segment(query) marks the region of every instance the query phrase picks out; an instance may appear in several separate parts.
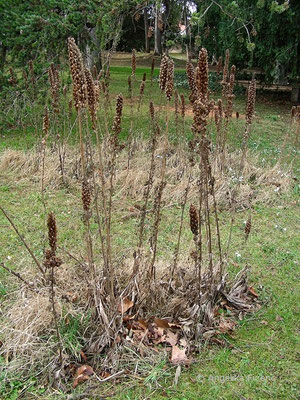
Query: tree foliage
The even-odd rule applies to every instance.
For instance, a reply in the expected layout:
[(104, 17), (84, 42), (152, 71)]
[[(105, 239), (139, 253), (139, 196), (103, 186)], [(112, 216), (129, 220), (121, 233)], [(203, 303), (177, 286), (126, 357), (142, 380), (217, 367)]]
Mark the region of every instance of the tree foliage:
[[(258, 67), (264, 70), (266, 80), (271, 81), (282, 76), (287, 76), (291, 79), (296, 78), (300, 67), (300, 0), (141, 0), (34, 0), (30, 1), (18, 0), (0, 0), (0, 74), (8, 60), (15, 66), (24, 66), (30, 59), (35, 60), (36, 65), (44, 66), (48, 63), (61, 61), (66, 54), (66, 38), (73, 35), (84, 54), (89, 53), (95, 64), (102, 50), (110, 48), (129, 51), (133, 48), (141, 50), (152, 48), (161, 52), (178, 43), (182, 45), (184, 52), (186, 44), (195, 55), (202, 45), (217, 58), (225, 53), (228, 47), (231, 51), (231, 59), (239, 68), (250, 67)], [(179, 28), (180, 24), (186, 26), (186, 31), (182, 34)]]

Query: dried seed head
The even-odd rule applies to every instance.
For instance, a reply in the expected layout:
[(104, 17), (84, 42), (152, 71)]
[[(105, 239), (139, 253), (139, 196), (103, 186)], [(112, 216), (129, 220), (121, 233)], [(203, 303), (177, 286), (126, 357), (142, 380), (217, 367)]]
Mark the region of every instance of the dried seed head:
[(139, 94), (141, 95), (139, 96), (142, 96), (144, 92), (145, 86), (145, 82), (143, 79), (141, 82)]
[(9, 83), (14, 86), (15, 84), (16, 86), (17, 82), (16, 77), (12, 68), (11, 66), (9, 69), (10, 74)]
[(150, 101), (149, 108), (150, 117), (152, 122), (154, 122), (155, 116), (155, 111), (153, 101)]
[(142, 80), (143, 81), (145, 82), (146, 80), (146, 72), (144, 72)]
[(50, 245), (52, 255), (55, 255), (57, 246), (57, 232), (56, 221), (54, 213), (53, 214), (52, 212), (48, 214), (47, 227), (48, 225), (48, 235), (49, 247)]
[(49, 116), (48, 109), (46, 106), (44, 110), (43, 121), (43, 129), (42, 127), (44, 135), (45, 136), (47, 136), (49, 131)]
[(82, 198), (83, 208), (86, 213), (89, 209), (91, 204), (91, 192), (89, 183), (85, 178), (82, 183)]
[(71, 119), (72, 113), (72, 108), (73, 102), (72, 97), (69, 101), (68, 106), (68, 113), (69, 119)]
[(81, 53), (78, 47), (75, 42), (74, 38), (70, 37), (68, 39), (68, 43), (69, 61), (71, 72), (73, 84), (73, 96), (76, 110), (78, 111), (81, 109), (86, 107), (87, 99), (87, 93), (86, 82), (83, 63)]
[(98, 108), (98, 104), (101, 90), (100, 91), (100, 86), (99, 81), (95, 80), (94, 83), (94, 90), (96, 102), (96, 109)]
[(208, 97), (208, 56), (206, 48), (202, 48), (199, 53), (199, 62), (198, 60), (199, 72), (200, 79), (199, 94), (201, 98), (201, 99), (206, 100)]
[(96, 126), (96, 103), (97, 105), (95, 90), (94, 81), (91, 73), (89, 69), (88, 68), (84, 68), (85, 80), (86, 80), (87, 94), (88, 106), (91, 117), (92, 123), (92, 129), (95, 130)]
[(246, 223), (244, 233), (245, 231), (245, 240), (247, 240), (249, 236), (251, 229), (252, 224), (251, 220), (251, 216), (250, 214)]
[(205, 134), (207, 122), (207, 117), (209, 113), (209, 109), (208, 104), (207, 102), (204, 102), (199, 98), (193, 102), (193, 117), (194, 115), (193, 121), (192, 130), (195, 134), (202, 133), (200, 134)]
[(189, 98), (192, 104), (196, 99), (197, 97), (197, 88), (195, 80), (195, 73), (194, 68), (191, 62), (189, 60), (186, 65), (186, 71), (188, 79), (189, 86), (191, 93), (189, 97)]
[(132, 56), (131, 60), (132, 72), (132, 76), (135, 76), (136, 70), (136, 53), (135, 49), (132, 49)]
[(182, 94), (180, 95), (181, 101), (181, 115), (183, 119), (185, 116), (185, 99), (184, 94)]
[(254, 114), (255, 101), (256, 97), (256, 80), (254, 79), (251, 80), (248, 90), (248, 94), (246, 112), (246, 123), (250, 125), (252, 122)]
[(195, 236), (198, 235), (199, 225), (199, 217), (197, 208), (192, 204), (191, 203), (189, 212), (190, 218), (190, 227), (191, 231)]
[(170, 102), (173, 93), (174, 81), (174, 63), (170, 58), (168, 61), (167, 73), (167, 77), (165, 91), (167, 100), (169, 100)]
[(116, 109), (112, 130), (116, 136), (117, 135), (121, 132), (121, 121), (123, 105), (123, 98), (122, 94), (120, 94), (117, 96), (116, 103)]
[(164, 91), (166, 87), (167, 78), (168, 68), (168, 57), (164, 54), (161, 60), (160, 68), (159, 81), (159, 86), (162, 91)]
[(217, 127), (218, 131), (220, 129), (221, 121), (222, 123), (223, 113), (223, 109), (222, 100), (220, 99), (218, 99), (217, 104), (217, 106), (214, 111), (215, 123)]

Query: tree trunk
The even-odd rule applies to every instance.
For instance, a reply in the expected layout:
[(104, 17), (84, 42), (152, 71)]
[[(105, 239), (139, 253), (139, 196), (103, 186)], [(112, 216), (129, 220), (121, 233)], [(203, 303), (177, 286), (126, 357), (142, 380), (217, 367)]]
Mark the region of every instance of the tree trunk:
[(149, 24), (148, 21), (148, 11), (146, 7), (144, 10), (144, 20), (145, 38), (145, 51), (146, 53), (150, 53), (150, 41), (148, 35)]
[(185, 1), (184, 8), (184, 23), (186, 27), (187, 49), (189, 55), (191, 56), (192, 51), (191, 44), (191, 29), (189, 24), (188, 15), (187, 5)]
[(91, 29), (90, 34), (91, 40), (94, 46), (93, 50), (87, 49), (89, 52), (89, 54), (87, 50), (87, 62), (90, 69), (94, 65), (96, 66), (98, 73), (102, 68), (101, 49), (99, 44), (100, 42), (96, 35), (96, 28), (92, 28), (94, 29)]
[(162, 41), (162, 47), (164, 52), (167, 52), (166, 42), (167, 24), (168, 19), (170, 14), (170, 1), (168, 0), (164, 0), (164, 4), (165, 10), (163, 16), (163, 24), (164, 30), (162, 36), (161, 43)]
[(155, 39), (154, 54), (157, 55), (162, 55), (161, 35), (161, 32), (158, 26), (159, 12), (158, 6), (156, 4), (155, 11)]

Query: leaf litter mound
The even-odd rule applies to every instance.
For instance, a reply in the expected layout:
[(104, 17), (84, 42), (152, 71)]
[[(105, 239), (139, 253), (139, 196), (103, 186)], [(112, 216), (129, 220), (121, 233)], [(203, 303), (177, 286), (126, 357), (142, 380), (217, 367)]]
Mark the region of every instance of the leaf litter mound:
[(3, 303), (3, 312), (5, 316), (5, 325), (1, 329), (2, 346), (1, 353), (7, 361), (6, 373), (8, 378), (15, 370), (22, 370), (24, 375), (44, 371), (41, 378), (62, 390), (67, 390), (71, 383), (74, 387), (92, 378), (101, 381), (106, 381), (122, 375), (144, 375), (142, 363), (154, 363), (163, 357), (173, 365), (189, 366), (205, 342), (214, 343), (221, 346), (229, 345), (224, 335), (231, 335), (237, 327), (237, 321), (260, 307), (257, 293), (248, 283), (248, 267), (241, 270), (234, 279), (229, 280), (228, 274), (220, 277), (218, 264), (214, 266), (213, 276), (207, 271), (201, 275), (201, 283), (195, 278), (194, 265), (182, 265), (174, 280), (170, 282), (165, 270), (158, 271), (156, 280), (150, 282), (146, 273), (141, 273), (133, 278), (131, 274), (126, 274), (127, 266), (117, 275), (116, 298), (115, 307), (111, 306), (109, 297), (104, 296), (103, 281), (99, 282), (100, 311), (90, 314), (91, 307), (90, 284), (85, 278), (86, 263), (81, 259), (79, 264), (72, 265), (63, 264), (57, 270), (55, 286), (56, 294), (56, 308), (61, 324), (66, 326), (80, 316), (78, 331), (79, 341), (76, 348), (68, 347), (67, 337), (62, 338), (65, 349), (62, 365), (58, 361), (57, 346), (49, 297), (48, 288), (40, 277), (34, 270), (29, 268), (23, 275), (30, 287), (23, 285), (13, 294), (14, 300), (11, 307), (12, 298)]

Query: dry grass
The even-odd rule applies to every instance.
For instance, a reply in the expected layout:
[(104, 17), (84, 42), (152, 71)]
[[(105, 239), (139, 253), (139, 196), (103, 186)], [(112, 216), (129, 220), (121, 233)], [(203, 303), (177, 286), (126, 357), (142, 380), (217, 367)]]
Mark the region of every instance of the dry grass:
[[(251, 154), (246, 161), (243, 176), (236, 199), (240, 207), (247, 208), (250, 203), (263, 202), (268, 205), (274, 201), (274, 188), (281, 193), (287, 193), (292, 186), (292, 169), (284, 170), (279, 164), (272, 168), (259, 166), (258, 156)], [(149, 144), (144, 141), (138, 143), (128, 171), (126, 150), (122, 151), (119, 157), (116, 173), (116, 198), (127, 197), (134, 201), (138, 202), (142, 200), (142, 193), (140, 189), (147, 180), (149, 168)], [(187, 155), (183, 149), (170, 146), (168, 151), (166, 176), (167, 185), (164, 191), (164, 202), (166, 208), (180, 203), (182, 196), (187, 185), (190, 171), (186, 164)], [(41, 172), (41, 156), (39, 151), (31, 151), (5, 150), (0, 158), (0, 168), (3, 173), (13, 173), (15, 179), (35, 183), (40, 182)], [(223, 173), (213, 164), (213, 171), (216, 181), (215, 185), (216, 199), (220, 207), (228, 208), (228, 201), (233, 187), (237, 182), (239, 174), (240, 150), (226, 154), (228, 169)], [(66, 153), (65, 177), (67, 185), (80, 186), (80, 163), (77, 149), (69, 147)], [(52, 189), (62, 187), (62, 182), (59, 172), (59, 165), (57, 155), (48, 150), (45, 161), (45, 185)], [(194, 202), (197, 196), (197, 171), (192, 172), (191, 188), (188, 195), (188, 202)], [(159, 142), (156, 157), (158, 163), (163, 152), (163, 143)], [(160, 175), (156, 174), (154, 178), (154, 189), (158, 184)], [(96, 159), (96, 152), (93, 158)], [(99, 183), (99, 175), (97, 178)]]

